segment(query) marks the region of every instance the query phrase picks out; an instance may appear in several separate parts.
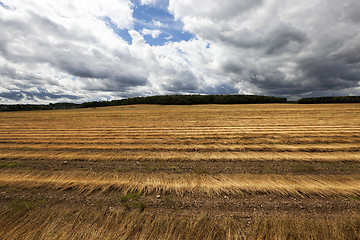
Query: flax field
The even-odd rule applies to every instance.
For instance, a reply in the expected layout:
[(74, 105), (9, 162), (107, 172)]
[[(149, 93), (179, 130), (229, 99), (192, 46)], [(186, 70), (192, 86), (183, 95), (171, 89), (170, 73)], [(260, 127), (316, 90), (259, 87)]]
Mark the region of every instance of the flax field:
[(247, 105), (209, 105), (175, 106), (142, 105), (64, 110), (14, 112), (0, 112), (0, 239), (360, 239), (360, 104), (321, 104), (311, 105), (289, 104), (251, 104)]

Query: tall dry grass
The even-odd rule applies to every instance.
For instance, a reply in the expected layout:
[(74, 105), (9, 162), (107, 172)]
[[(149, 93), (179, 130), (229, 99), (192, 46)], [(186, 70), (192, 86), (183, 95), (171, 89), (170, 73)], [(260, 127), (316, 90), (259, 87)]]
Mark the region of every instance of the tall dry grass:
[(308, 162), (313, 161), (318, 162), (345, 161), (360, 162), (360, 156), (358, 152), (330, 152), (326, 153), (318, 152), (260, 152), (253, 151), (247, 152), (214, 152), (205, 152), (191, 151), (187, 152), (175, 151), (126, 151), (121, 152), (117, 151), (98, 151), (94, 150), (76, 151), (55, 151), (48, 150), (44, 151), (40, 151), (36, 149), (27, 149), (26, 148), (18, 151), (4, 150), (0, 150), (0, 159), (7, 161), (11, 161), (22, 160), (20, 161), (35, 160), (62, 161), (80, 160), (87, 161), (120, 161), (124, 160), (129, 161), (139, 161), (143, 160), (148, 161), (194, 161), (208, 163), (206, 162), (223, 161), (306, 161)]
[(254, 223), (251, 232), (250, 239), (270, 239), (268, 240), (276, 239), (281, 240), (292, 239), (296, 239), (300, 240), (305, 239), (321, 239), (325, 240), (329, 239), (344, 240), (353, 240), (360, 239), (360, 218), (359, 214), (354, 213), (342, 218), (337, 217), (333, 218), (321, 218), (290, 216), (280, 216), (264, 218), (257, 218)]
[[(141, 213), (138, 211), (127, 211), (120, 209), (83, 209), (79, 208), (40, 208), (29, 211), (24, 210), (15, 212), (11, 208), (6, 211), (0, 211), (0, 236), (4, 239), (10, 240), (21, 239), (25, 240), (36, 239), (90, 239), (88, 240), (111, 239), (176, 239), (180, 240), (185, 239), (191, 240), (202, 239), (245, 239), (245, 235), (238, 223), (230, 217), (224, 218), (214, 218), (207, 214), (190, 216)], [(11, 218), (6, 218), (11, 214)]]
[(334, 239), (341, 240), (360, 239), (360, 215), (353, 213), (339, 217), (305, 216), (290, 216), (282, 215), (270, 217), (258, 217), (253, 220), (245, 219), (239, 219), (233, 216), (223, 217), (214, 217), (209, 213), (189, 215), (158, 213), (150, 213), (135, 211), (127, 211), (120, 209), (77, 207), (39, 207), (30, 210), (24, 209), (17, 209), (12, 206), (0, 212), (0, 235), (2, 239), (13, 240), (22, 239), (26, 240), (35, 239), (106, 239), (110, 240), (117, 239), (147, 239), (204, 240), (222, 239), (229, 240), (252, 239), (310, 239), (325, 240)]
[(186, 193), (196, 194), (217, 195), (225, 194), (236, 195), (246, 193), (254, 194), (265, 193), (274, 193), (280, 195), (294, 195), (298, 196), (317, 195), (325, 197), (342, 195), (353, 196), (360, 196), (360, 175), (339, 176), (323, 175), (314, 176), (304, 175), (274, 175), (268, 174), (264, 175), (250, 174), (218, 174), (214, 175), (198, 174), (162, 174), (150, 173), (146, 174), (133, 172), (125, 174), (81, 172), (71, 171), (48, 173), (41, 171), (37, 172), (31, 171), (2, 171), (0, 174), (0, 184), (9, 186), (25, 188), (47, 187), (57, 189), (65, 189), (70, 188), (77, 189), (82, 192), (91, 192), (95, 190), (106, 191), (110, 189), (116, 189), (123, 192), (128, 192), (137, 191), (145, 193), (175, 193), (182, 196)]

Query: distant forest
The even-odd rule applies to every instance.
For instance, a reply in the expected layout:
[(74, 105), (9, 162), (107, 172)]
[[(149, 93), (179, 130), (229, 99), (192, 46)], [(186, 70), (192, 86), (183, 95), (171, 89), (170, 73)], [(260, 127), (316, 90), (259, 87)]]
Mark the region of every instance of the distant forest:
[(360, 96), (341, 96), (337, 97), (321, 97), (303, 98), (298, 100), (297, 103), (302, 104), (313, 104), (332, 103), (360, 103)]
[(40, 110), (66, 109), (87, 108), (111, 106), (131, 105), (140, 104), (176, 105), (186, 105), (209, 104), (251, 104), (274, 103), (322, 104), (327, 103), (360, 103), (360, 96), (323, 97), (302, 98), (297, 101), (287, 101), (287, 98), (256, 95), (165, 95), (161, 96), (137, 97), (118, 100), (106, 101), (100, 101), (86, 102), (81, 104), (69, 103), (51, 103), (47, 105), (22, 104), (12, 105), (0, 105), (0, 111), (17, 111)]
[(250, 95), (165, 95), (163, 96), (157, 96), (141, 97), (129, 98), (120, 100), (116, 100), (104, 102), (87, 102), (80, 105), (80, 108), (94, 107), (103, 106), (118, 106), (123, 105), (146, 104), (173, 105), (186, 105), (209, 104), (244, 104), (267, 103), (287, 103), (287, 98), (272, 97), (268, 96)]

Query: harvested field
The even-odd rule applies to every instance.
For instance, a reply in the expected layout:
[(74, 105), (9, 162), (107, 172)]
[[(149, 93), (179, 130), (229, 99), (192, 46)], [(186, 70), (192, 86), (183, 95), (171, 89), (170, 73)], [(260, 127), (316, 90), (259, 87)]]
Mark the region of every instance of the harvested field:
[(295, 104), (260, 104), (256, 105), (215, 105), (169, 106), (142, 105), (86, 109), (0, 113), (0, 239), (250, 239), (360, 239), (360, 104), (299, 105)]

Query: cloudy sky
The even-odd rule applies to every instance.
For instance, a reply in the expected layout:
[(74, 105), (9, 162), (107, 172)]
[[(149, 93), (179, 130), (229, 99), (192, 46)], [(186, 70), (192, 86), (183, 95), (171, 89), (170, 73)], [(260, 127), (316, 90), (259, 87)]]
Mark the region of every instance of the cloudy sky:
[(192, 0), (5, 0), (0, 0), (0, 104), (25, 103), (75, 102), (118, 99), (126, 97), (171, 94), (257, 94), (287, 97), (291, 99), (310, 96), (350, 95), (360, 95), (360, 5), (358, 0), (220, 0), (197, 1)]

